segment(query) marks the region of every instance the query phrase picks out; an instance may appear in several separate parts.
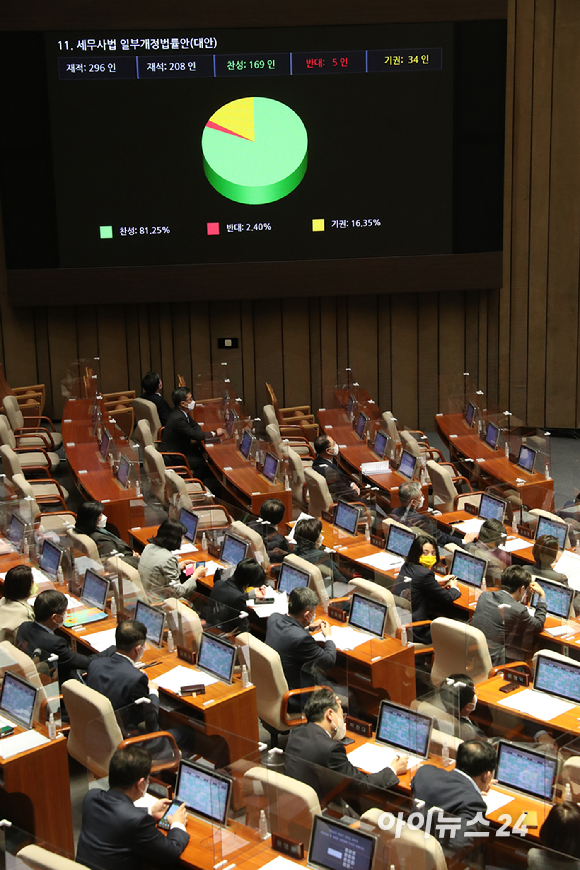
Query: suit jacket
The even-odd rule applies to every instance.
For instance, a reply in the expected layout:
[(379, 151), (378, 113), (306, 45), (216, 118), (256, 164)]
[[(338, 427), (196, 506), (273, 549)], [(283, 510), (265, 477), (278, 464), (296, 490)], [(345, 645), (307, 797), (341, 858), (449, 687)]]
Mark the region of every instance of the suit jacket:
[(71, 678), (78, 679), (77, 668), (85, 672), (94, 656), (86, 656), (72, 650), (64, 639), (53, 633), (48, 631), (42, 626), (36, 622), (23, 622), (17, 632), (17, 645), (30, 656), (35, 648), (41, 650), (43, 660), (47, 660), (50, 655), (54, 654), (58, 655), (58, 677), (61, 684)]
[(257, 532), (262, 538), (265, 544), (268, 555), (272, 561), (278, 561), (290, 552), (290, 546), (286, 538), (271, 524), (260, 520), (254, 520), (251, 522), (247, 523), (248, 527)]
[[(452, 587), (448, 588), (442, 586), (438, 583), (432, 570), (422, 565), (404, 563), (398, 576), (396, 585), (392, 592), (396, 595), (401, 595), (410, 586), (413, 622), (432, 619), (440, 615), (448, 616), (453, 618), (452, 602), (461, 596), (460, 590)], [(421, 626), (413, 629), (413, 642), (430, 643), (431, 639), (429, 626)]]
[(89, 791), (84, 798), (82, 816), (82, 827), (77, 849), (76, 861), (96, 870), (142, 870), (144, 865), (163, 868), (176, 862), (189, 841), (189, 834), (178, 828), (172, 828), (166, 836), (157, 828), (155, 820), (142, 808), (136, 807), (127, 795), (116, 789), (95, 789)]
[(0, 641), (6, 640), (13, 644), (16, 644), (16, 634), (18, 629), (23, 622), (34, 622), (34, 612), (32, 607), (28, 604), (26, 599), (20, 600), (9, 600), (3, 597), (0, 601)]
[[(294, 553), (298, 556), (313, 564), (327, 569), (328, 576), (332, 575), (332, 580), (338, 582), (348, 582), (337, 566), (332, 557), (332, 554), (327, 553), (324, 548), (317, 548), (314, 543), (303, 539), (299, 540), (297, 539)], [(324, 580), (326, 571), (321, 572)], [(332, 591), (330, 591), (330, 597), (333, 597)], [(325, 586), (329, 584), (325, 580)]]
[(580, 860), (576, 860), (572, 858), (565, 857), (559, 853), (547, 849), (537, 848), (533, 848), (528, 851), (527, 860), (527, 866), (528, 870), (580, 870)]
[(266, 643), (279, 653), (283, 669), (289, 689), (296, 689), (317, 684), (312, 671), (317, 670), (325, 672), (335, 664), (336, 658), (336, 645), (330, 638), (326, 640), (324, 647), (320, 647), (309, 632), (290, 615), (275, 613), (268, 618), (266, 638)]
[(166, 597), (179, 597), (184, 594), (182, 579), (182, 571), (179, 564), (178, 557), (165, 548), (151, 543), (146, 545), (139, 560), (139, 572), (140, 578), (146, 592), (154, 592)]
[(247, 611), (247, 596), (239, 590), (234, 581), (230, 578), (215, 581), (208, 600), (213, 603), (208, 605), (207, 620), (210, 625), (222, 624), (224, 630), (230, 630), (239, 627), (240, 631), (248, 631), (249, 627), (248, 617), (235, 618), (236, 612)]
[(105, 529), (97, 529), (93, 532), (89, 534), (84, 530), (75, 528), (75, 531), (81, 534), (87, 534), (96, 543), (101, 558), (107, 558), (111, 553), (115, 551), (126, 561), (134, 567), (138, 568), (138, 560), (134, 557), (132, 548), (121, 539)]
[(173, 408), (165, 426), (160, 447), (160, 452), (176, 452), (188, 455), (200, 456), (199, 444), (204, 441), (206, 436), (202, 428), (179, 408)]
[(435, 537), (439, 546), (444, 547), (449, 543), (453, 543), (461, 546), (463, 538), (461, 535), (448, 534), (437, 527), (433, 517), (418, 512), (413, 509), (409, 510), (406, 507), (400, 506), (392, 510), (389, 516), (394, 519), (403, 524), (413, 528), (418, 528)]
[(533, 617), (525, 605), (515, 601), (506, 590), (489, 590), (481, 594), (477, 603), (471, 624), (483, 631), (487, 639), (493, 666), (504, 664), (508, 661), (519, 661), (523, 659), (529, 659), (536, 635), (542, 631), (546, 616), (546, 602), (544, 598), (539, 599)]
[(374, 774), (367, 774), (350, 764), (344, 745), (332, 739), (329, 734), (316, 723), (308, 723), (291, 730), (284, 756), (285, 774), (314, 788), (322, 804), (334, 789), (341, 784), (345, 777), (356, 780), (357, 784), (356, 791), (368, 791), (371, 787), (390, 788), (398, 783), (398, 777), (389, 766)]
[(487, 585), (501, 586), (501, 576), (503, 572), (511, 563), (511, 559), (509, 554), (497, 549), (491, 550), (477, 540), (463, 546), (463, 549), (475, 556), (487, 562), (486, 581)]
[(108, 698), (116, 711), (127, 708), (140, 698), (148, 698), (151, 703), (136, 706), (131, 709), (127, 709), (123, 717), (123, 723), (126, 730), (132, 725), (144, 719), (147, 733), (159, 731), (159, 699), (157, 695), (149, 692), (147, 672), (136, 668), (128, 658), (117, 653), (115, 647), (111, 647), (98, 658), (90, 662), (87, 678), (88, 686)]
[(326, 479), (331, 497), (336, 501), (340, 498), (345, 501), (358, 501), (362, 499), (351, 486), (352, 481), (349, 476), (345, 473), (331, 460), (318, 455), (312, 465), (312, 469), (320, 474)]
[[(477, 846), (482, 839), (466, 836), (469, 832), (487, 830), (485, 826), (478, 824), (472, 824), (466, 827), (466, 822), (472, 822), (479, 812), (484, 819), (488, 809), (479, 790), (473, 781), (459, 770), (448, 771), (431, 765), (424, 765), (419, 767), (411, 783), (413, 798), (425, 801), (426, 805), (424, 813), (434, 806), (440, 807), (447, 814), (462, 820), (461, 828), (449, 841), (449, 846), (456, 851), (470, 845)], [(437, 816), (434, 816), (431, 833), (437, 837), (436, 828)]]
[(145, 393), (141, 395), (141, 399), (143, 399), (153, 403), (156, 407), (161, 424), (161, 426), (165, 426), (172, 410), (171, 406), (167, 402), (162, 396), (157, 393), (151, 393), (145, 394)]

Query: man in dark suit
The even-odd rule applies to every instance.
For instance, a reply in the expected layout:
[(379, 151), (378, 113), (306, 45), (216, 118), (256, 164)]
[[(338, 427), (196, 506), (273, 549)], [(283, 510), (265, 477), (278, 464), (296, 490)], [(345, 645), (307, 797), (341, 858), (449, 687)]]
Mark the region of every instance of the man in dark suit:
[(83, 655), (71, 649), (66, 640), (54, 634), (56, 630), (63, 625), (66, 614), (67, 598), (62, 592), (53, 589), (41, 592), (36, 598), (34, 604), (34, 611), (35, 621), (22, 623), (17, 632), (16, 641), (19, 648), (32, 657), (35, 650), (40, 650), (42, 660), (47, 661), (52, 654), (58, 655), (58, 677), (60, 685), (68, 679), (79, 679), (78, 670), (86, 671), (94, 657)]
[(151, 402), (156, 406), (161, 425), (165, 426), (171, 412), (171, 408), (161, 394), (162, 384), (161, 380), (158, 374), (154, 372), (148, 372), (143, 378), (141, 383), (142, 389), (142, 393), (141, 398)]
[(397, 757), (392, 764), (373, 774), (364, 773), (349, 762), (345, 748), (342, 743), (346, 730), (341, 703), (332, 690), (326, 687), (313, 692), (309, 697), (304, 709), (308, 724), (291, 729), (285, 753), (285, 774), (314, 788), (323, 807), (329, 795), (334, 793), (343, 786), (345, 778), (355, 780), (351, 787), (347, 786), (345, 792), (356, 799), (361, 792), (368, 792), (373, 786), (385, 789), (394, 787), (399, 782), (397, 774), (406, 771), (408, 759), (405, 755)]
[[(411, 783), (414, 799), (425, 801), (425, 806), (422, 811), (425, 822), (429, 811), (433, 807), (438, 807), (461, 822), (459, 829), (450, 836), (447, 845), (452, 851), (458, 851), (466, 847), (478, 845), (480, 838), (473, 838), (473, 832), (488, 829), (482, 823), (488, 810), (483, 796), (489, 789), (496, 768), (497, 756), (495, 748), (488, 742), (480, 740), (470, 740), (460, 744), (458, 748), (455, 769), (450, 771), (430, 765), (420, 766)], [(437, 837), (437, 825), (438, 815), (434, 814), (432, 820), (431, 833)], [(480, 813), (481, 823), (476, 818)]]
[(392, 510), (389, 516), (401, 523), (408, 526), (420, 529), (435, 537), (439, 546), (444, 548), (448, 543), (453, 543), (459, 546), (466, 545), (477, 538), (477, 534), (473, 533), (462, 535), (458, 533), (454, 534), (448, 534), (438, 528), (434, 518), (428, 514), (419, 512), (424, 503), (424, 498), (421, 485), (418, 481), (407, 481), (400, 486), (398, 490), (400, 505)]
[(172, 802), (168, 799), (159, 800), (151, 807), (150, 812), (133, 804), (146, 793), (151, 767), (151, 754), (139, 746), (131, 746), (115, 752), (110, 761), (108, 791), (101, 789), (89, 790), (84, 799), (82, 815), (82, 827), (77, 849), (76, 861), (94, 870), (140, 870), (144, 865), (160, 868), (176, 864), (190, 838), (186, 831), (187, 814), (183, 803), (169, 818), (171, 828), (166, 837), (155, 825), (162, 818)]
[(269, 498), (260, 505), (260, 518), (247, 523), (249, 527), (260, 534), (264, 541), (269, 558), (274, 562), (280, 562), (290, 551), (290, 546), (287, 540), (278, 530), (278, 524), (282, 521), (285, 510), (284, 504), (277, 498)]
[(207, 434), (213, 437), (222, 435), (225, 431), (219, 427), (216, 432), (206, 433), (189, 415), (189, 411), (193, 411), (195, 405), (190, 388), (180, 387), (172, 392), (172, 399), (174, 407), (169, 416), (163, 432), (160, 448), (160, 452), (171, 453), (179, 453), (185, 455), (194, 477), (203, 480), (208, 477), (209, 473), (201, 451), (201, 443), (205, 441)]
[(354, 481), (336, 465), (335, 458), (338, 454), (338, 445), (330, 436), (323, 434), (314, 439), (314, 448), (317, 455), (312, 465), (312, 469), (322, 475), (326, 480), (330, 494), (334, 501), (342, 500), (348, 502), (361, 501), (360, 489)]

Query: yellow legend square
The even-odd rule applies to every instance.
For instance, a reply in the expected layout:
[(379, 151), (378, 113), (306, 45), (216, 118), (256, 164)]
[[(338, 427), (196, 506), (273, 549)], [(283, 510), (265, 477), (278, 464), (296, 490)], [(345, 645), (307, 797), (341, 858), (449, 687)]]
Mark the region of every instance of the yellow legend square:
[(325, 230), (325, 219), (312, 219), (312, 232), (321, 232)]

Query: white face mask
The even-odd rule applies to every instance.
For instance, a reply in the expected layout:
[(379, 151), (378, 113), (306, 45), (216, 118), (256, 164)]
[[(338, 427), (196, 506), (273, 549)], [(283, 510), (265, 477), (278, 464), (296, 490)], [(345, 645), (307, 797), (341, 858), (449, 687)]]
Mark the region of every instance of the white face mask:
[(324, 541), (323, 535), (320, 535), (316, 542), (316, 546), (319, 547), (323, 545), (323, 539)]
[(346, 725), (345, 721), (343, 717), (340, 713), (333, 713), (336, 719), (333, 723), (336, 729), (332, 735), (332, 739), (339, 742), (346, 736)]
[(422, 495), (419, 500), (417, 506), (417, 510), (419, 510), (423, 507), (425, 499)]
[(187, 404), (187, 409), (191, 411), (193, 411), (195, 407), (195, 402), (196, 401), (192, 400)]
[(335, 442), (333, 445), (328, 448), (328, 452), (332, 455), (334, 456), (338, 455), (339, 451), (338, 446)]
[(102, 514), (101, 515), (98, 520), (97, 524), (97, 528), (100, 529), (104, 529), (106, 528), (107, 520), (108, 519), (106, 515)]

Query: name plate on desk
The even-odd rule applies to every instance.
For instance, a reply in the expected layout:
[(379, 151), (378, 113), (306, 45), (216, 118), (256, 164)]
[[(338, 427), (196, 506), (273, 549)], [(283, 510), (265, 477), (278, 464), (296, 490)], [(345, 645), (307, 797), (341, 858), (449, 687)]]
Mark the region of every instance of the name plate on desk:
[(478, 507), (468, 502), (467, 502), (463, 505), (463, 509), (467, 512), (473, 515), (478, 516)]
[(517, 530), (519, 535), (527, 539), (534, 540), (535, 538), (535, 530), (531, 529), (526, 526), (517, 524)]
[(368, 722), (350, 716), (346, 716), (346, 726), (347, 730), (365, 737), (368, 739), (372, 738), (372, 725)]
[(380, 549), (385, 549), (386, 542), (384, 538), (376, 535), (370, 535), (370, 544)]
[(339, 607), (329, 605), (328, 614), (331, 618), (343, 623), (347, 622), (348, 615), (346, 611)]
[(516, 688), (529, 686), (529, 675), (516, 669), (505, 667), (502, 672), (503, 677), (510, 685), (499, 688), (501, 692), (507, 692), (512, 691)]
[(176, 644), (177, 658), (183, 660), (192, 665), (195, 665), (197, 656), (195, 651)]
[(325, 511), (321, 511), (321, 518), (325, 521), (331, 524), (333, 524), (334, 519), (332, 513)]
[(209, 555), (213, 558), (219, 558), (220, 554), (220, 548), (213, 543), (208, 541), (208, 551)]
[(302, 842), (296, 841), (277, 833), (272, 833), (271, 842), (271, 846), (273, 850), (278, 851), (284, 854), (288, 855), (297, 860), (302, 860), (304, 853), (304, 845)]

